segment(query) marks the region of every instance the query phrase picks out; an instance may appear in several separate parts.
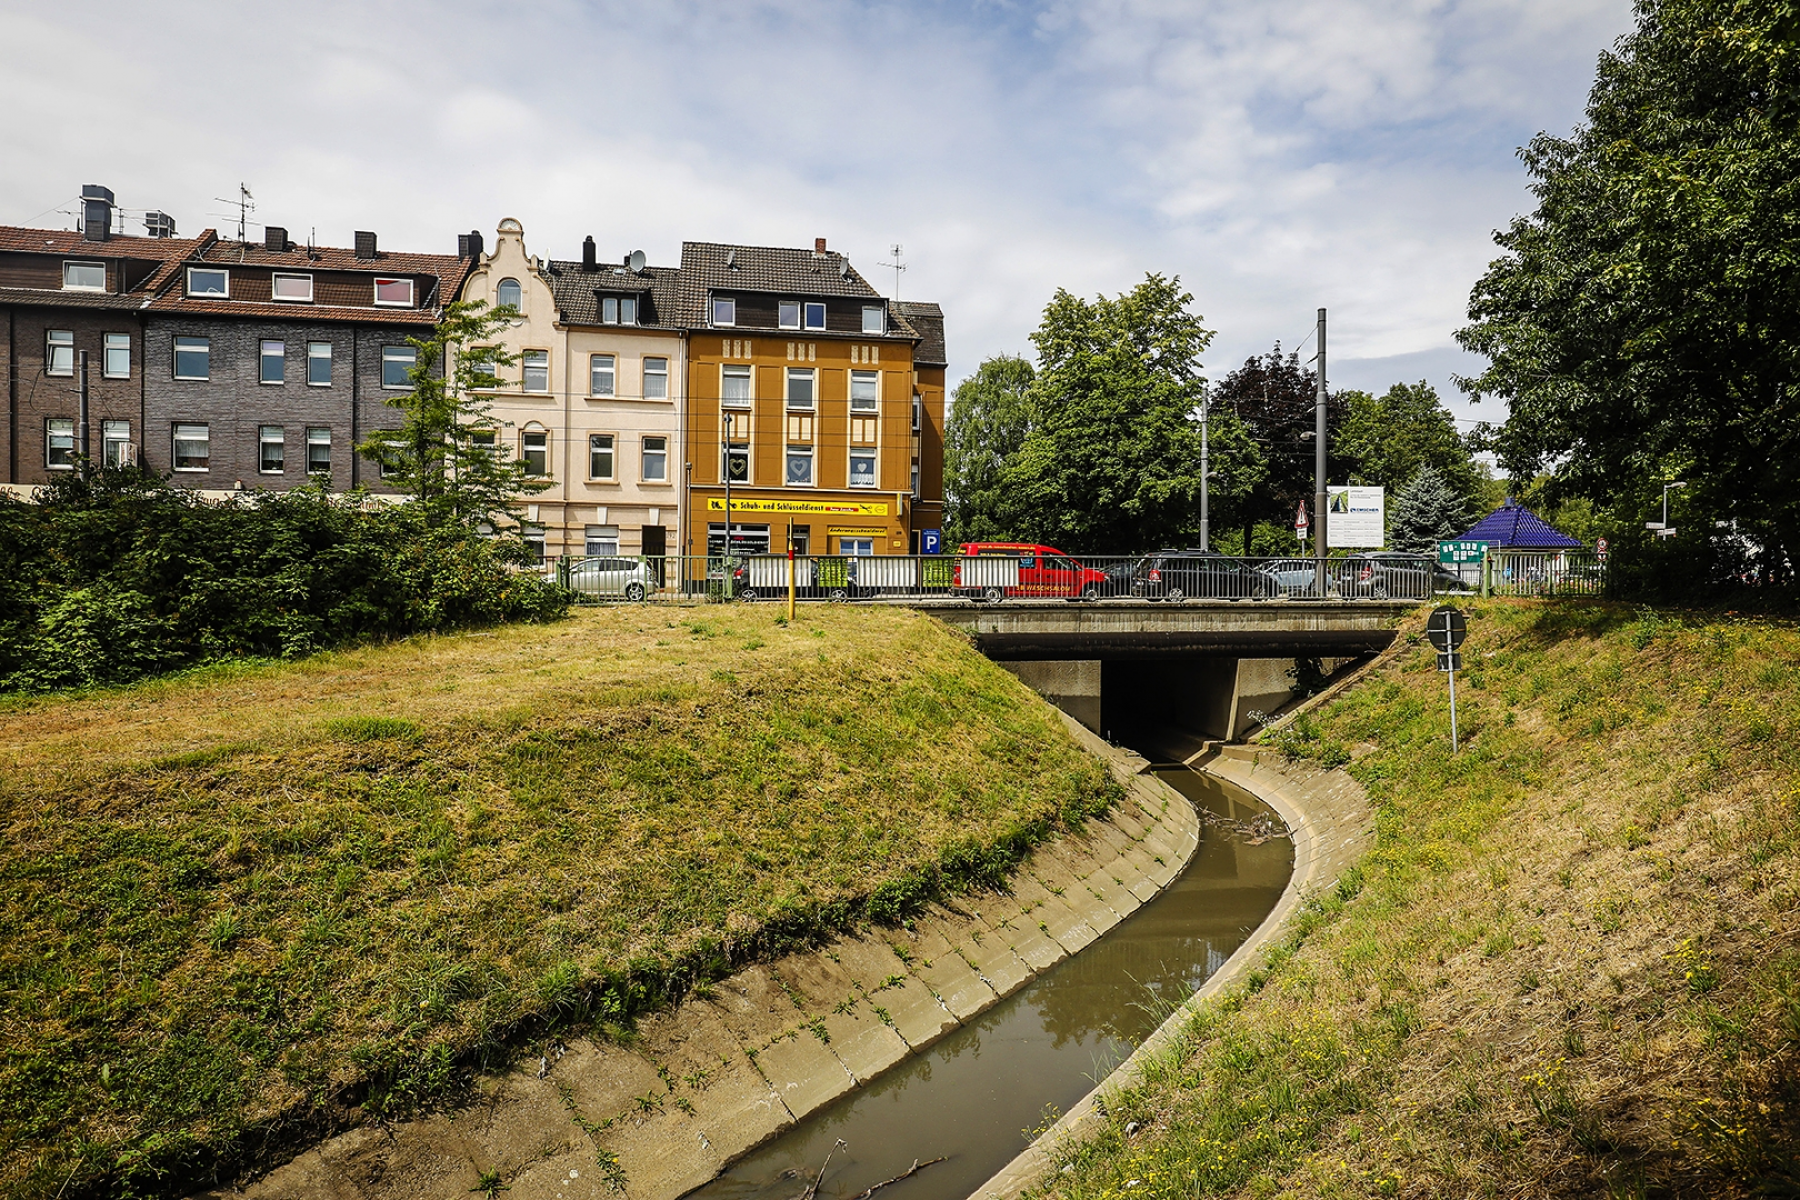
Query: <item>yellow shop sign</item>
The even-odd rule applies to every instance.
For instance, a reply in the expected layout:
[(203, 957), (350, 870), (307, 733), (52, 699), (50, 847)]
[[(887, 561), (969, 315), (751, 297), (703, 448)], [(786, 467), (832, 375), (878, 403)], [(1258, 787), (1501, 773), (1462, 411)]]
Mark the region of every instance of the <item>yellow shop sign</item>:
[[(799, 514), (812, 514), (851, 517), (886, 517), (889, 513), (889, 503), (882, 502), (733, 498), (730, 506), (732, 515), (760, 513)], [(721, 497), (708, 497), (707, 512), (726, 512), (726, 500)]]

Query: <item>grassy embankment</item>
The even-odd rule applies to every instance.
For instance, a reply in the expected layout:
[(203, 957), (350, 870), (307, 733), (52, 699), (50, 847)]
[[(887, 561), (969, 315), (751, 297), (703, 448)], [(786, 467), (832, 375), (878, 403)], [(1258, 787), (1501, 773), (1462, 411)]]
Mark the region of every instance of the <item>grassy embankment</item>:
[(889, 609), (815, 608), (786, 628), (769, 608), (592, 609), (556, 625), (430, 638), (276, 665), (227, 668), (82, 696), (0, 702), (0, 1194), (160, 1191), (246, 1144), (401, 1109), (452, 1090), (471, 1064), (499, 1059), (555, 1022), (616, 1024), (743, 959), (866, 919), (890, 917), (932, 889), (996, 879), (1032, 842), (1105, 808), (1117, 788), (1020, 684), (933, 620)]
[(1378, 842), (1361, 867), (1308, 909), (1248, 985), (1210, 1006), (1140, 1088), (1112, 1107), (1110, 1129), (1048, 1187), (1068, 1200), (1124, 1200), (1201, 1195), (1324, 1197), (1396, 1196), (1795, 1195), (1800, 1180), (1800, 631), (1786, 624), (1584, 605), (1473, 604), (1460, 691), (1464, 754), (1451, 758), (1445, 683), (1410, 622), (1415, 648), (1281, 739), (1289, 752), (1350, 766), (1377, 808)]

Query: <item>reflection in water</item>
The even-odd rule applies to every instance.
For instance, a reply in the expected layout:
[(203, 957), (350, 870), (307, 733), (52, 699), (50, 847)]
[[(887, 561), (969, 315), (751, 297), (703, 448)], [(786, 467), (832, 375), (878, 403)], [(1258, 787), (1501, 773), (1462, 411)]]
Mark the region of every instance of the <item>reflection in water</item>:
[[(838, 1139), (847, 1143), (832, 1156), (819, 1196), (844, 1200), (905, 1171), (914, 1160), (949, 1159), (881, 1192), (882, 1200), (963, 1200), (1025, 1146), (1027, 1130), (1041, 1123), (1047, 1108), (1060, 1112), (1081, 1098), (1218, 968), (1273, 907), (1292, 872), (1292, 842), (1277, 838), (1256, 847), (1209, 827), (1192, 864), (1171, 888), (1098, 941), (932, 1047), (793, 1128), (693, 1195), (704, 1200), (794, 1200), (806, 1189)], [(1177, 767), (1158, 771), (1161, 777), (1202, 808), (1237, 821), (1267, 811), (1255, 799), (1210, 777)]]

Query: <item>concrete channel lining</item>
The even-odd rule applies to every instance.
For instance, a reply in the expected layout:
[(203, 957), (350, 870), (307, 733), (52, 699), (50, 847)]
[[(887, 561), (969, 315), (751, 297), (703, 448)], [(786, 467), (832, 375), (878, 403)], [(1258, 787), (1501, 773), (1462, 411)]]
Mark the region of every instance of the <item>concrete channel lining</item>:
[(1128, 916), (1177, 877), (1200, 843), (1200, 816), (1179, 792), (1149, 775), (1145, 759), (1104, 742), (1066, 715), (1063, 722), (1081, 745), (1107, 762), (1127, 791), (1109, 818), (1037, 849), (1016, 872), (1009, 892), (959, 896), (951, 907), (934, 905), (908, 927), (872, 929), (812, 951), (745, 968), (667, 1012), (643, 1018), (629, 1046), (578, 1037), (546, 1047), (542, 1059), (478, 1079), (472, 1104), (380, 1128), (359, 1128), (327, 1140), (256, 1180), (202, 1194), (261, 1198), (317, 1196), (356, 1200), (467, 1196), (490, 1171), (507, 1184), (509, 1200), (563, 1200), (614, 1195), (617, 1184), (631, 1200), (673, 1200), (711, 1180), (730, 1163), (982, 1013)]
[(1104, 1098), (1141, 1084), (1147, 1064), (1159, 1056), (1178, 1052), (1185, 1031), (1201, 1004), (1241, 982), (1285, 931), (1286, 925), (1309, 896), (1334, 885), (1341, 874), (1359, 859), (1373, 838), (1373, 815), (1362, 787), (1341, 770), (1328, 771), (1283, 765), (1279, 753), (1252, 747), (1227, 746), (1199, 769), (1248, 791), (1273, 809), (1292, 832), (1295, 848), (1294, 869), (1286, 888), (1266, 919), (1203, 986), (1157, 1028), (1118, 1068), (997, 1174), (971, 1194), (971, 1200), (1013, 1200), (1054, 1173), (1065, 1148), (1096, 1135), (1105, 1127)]

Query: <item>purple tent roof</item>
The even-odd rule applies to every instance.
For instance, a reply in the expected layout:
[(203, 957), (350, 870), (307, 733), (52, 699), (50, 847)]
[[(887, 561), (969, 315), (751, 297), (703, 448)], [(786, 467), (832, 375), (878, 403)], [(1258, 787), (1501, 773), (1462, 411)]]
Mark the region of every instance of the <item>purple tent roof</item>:
[(1531, 549), (1580, 549), (1583, 543), (1556, 529), (1510, 496), (1502, 506), (1462, 535), (1459, 540), (1490, 542), (1504, 548)]

